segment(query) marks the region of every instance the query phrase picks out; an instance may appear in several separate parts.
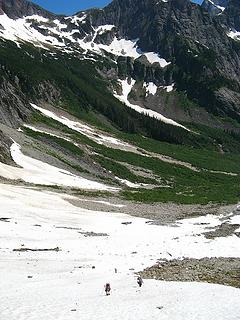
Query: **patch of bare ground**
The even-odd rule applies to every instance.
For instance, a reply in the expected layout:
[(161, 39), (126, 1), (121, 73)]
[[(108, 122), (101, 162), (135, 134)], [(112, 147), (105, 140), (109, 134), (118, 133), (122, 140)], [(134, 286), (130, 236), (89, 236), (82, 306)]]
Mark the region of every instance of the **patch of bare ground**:
[(208, 239), (212, 239), (220, 237), (225, 237), (230, 236), (234, 234), (234, 235), (239, 236), (239, 233), (235, 232), (236, 230), (240, 228), (240, 226), (239, 224), (235, 224), (223, 223), (214, 230), (208, 231), (204, 233), (204, 236)]
[(66, 198), (66, 200), (75, 206), (90, 210), (109, 212), (115, 212), (124, 213), (133, 216), (144, 218), (150, 220), (155, 224), (162, 225), (174, 223), (178, 220), (203, 216), (210, 214), (223, 217), (227, 216), (236, 209), (237, 205), (219, 205), (215, 204), (201, 205), (180, 205), (172, 203), (157, 203), (151, 204), (129, 201), (117, 197), (113, 194), (107, 197), (103, 195), (101, 198), (94, 196), (80, 195), (78, 198), (78, 195), (73, 193), (76, 198)]
[(139, 273), (145, 278), (162, 280), (167, 281), (197, 282), (204, 282), (225, 285), (240, 288), (240, 258), (210, 258), (194, 259), (188, 258), (181, 260), (170, 260), (172, 261), (162, 260), (155, 265)]

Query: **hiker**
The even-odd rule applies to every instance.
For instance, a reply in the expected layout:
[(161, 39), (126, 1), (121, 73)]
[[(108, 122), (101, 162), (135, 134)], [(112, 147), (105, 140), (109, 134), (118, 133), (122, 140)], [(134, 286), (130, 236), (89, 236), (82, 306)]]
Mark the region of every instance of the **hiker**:
[(105, 287), (105, 292), (107, 296), (110, 295), (111, 287), (110, 288), (110, 283), (105, 283), (107, 284), (103, 287)]
[(137, 278), (137, 282), (140, 288), (142, 286), (143, 282), (142, 278), (139, 276)]

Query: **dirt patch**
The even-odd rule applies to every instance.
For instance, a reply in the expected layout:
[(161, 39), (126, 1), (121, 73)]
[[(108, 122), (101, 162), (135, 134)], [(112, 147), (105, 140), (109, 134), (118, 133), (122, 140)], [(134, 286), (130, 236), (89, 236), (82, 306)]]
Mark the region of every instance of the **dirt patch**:
[(204, 258), (202, 259), (195, 259), (173, 260), (170, 261), (164, 260), (159, 261), (159, 263), (151, 267), (146, 269), (142, 272), (140, 272), (141, 276), (145, 278), (152, 278), (160, 280), (169, 281), (199, 282), (205, 282), (226, 285), (238, 288), (240, 288), (240, 258)]

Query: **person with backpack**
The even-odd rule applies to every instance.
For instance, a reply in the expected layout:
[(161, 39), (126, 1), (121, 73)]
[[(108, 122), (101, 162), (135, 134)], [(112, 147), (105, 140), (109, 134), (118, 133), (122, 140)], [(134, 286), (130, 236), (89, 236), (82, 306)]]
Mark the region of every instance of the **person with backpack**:
[(111, 288), (110, 283), (106, 283), (104, 287), (105, 289), (106, 296), (109, 296), (110, 294)]
[(143, 281), (141, 277), (142, 276), (138, 276), (137, 278), (137, 282), (140, 288), (143, 284)]

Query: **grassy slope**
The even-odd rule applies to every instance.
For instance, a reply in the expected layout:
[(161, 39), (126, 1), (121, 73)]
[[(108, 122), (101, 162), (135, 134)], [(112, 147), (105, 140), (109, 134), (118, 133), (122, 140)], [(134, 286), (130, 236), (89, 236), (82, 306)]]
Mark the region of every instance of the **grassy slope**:
[[(122, 192), (122, 197), (133, 200), (148, 202), (165, 202), (172, 201), (178, 203), (190, 204), (195, 203), (205, 204), (211, 202), (220, 203), (234, 203), (238, 202), (240, 195), (239, 176), (233, 176), (222, 174), (213, 173), (206, 171), (195, 172), (187, 168), (180, 166), (167, 163), (155, 158), (151, 158), (129, 152), (109, 148), (103, 145), (99, 145), (88, 138), (80, 134), (53, 121), (49, 123), (49, 119), (42, 116), (37, 118), (42, 122), (63, 131), (75, 141), (88, 146), (98, 156), (93, 156), (93, 159), (106, 169), (111, 171), (120, 178), (127, 179), (132, 182), (156, 183), (156, 180), (145, 179), (135, 175), (124, 166), (124, 163), (139, 167), (150, 171), (161, 180), (161, 185), (166, 185), (164, 187), (148, 190), (143, 189), (135, 190), (127, 189)], [(139, 135), (134, 135), (132, 137), (128, 135), (124, 137), (134, 141), (138, 145), (145, 149), (172, 155), (177, 158), (181, 158), (191, 163), (196, 164), (197, 158), (201, 167), (217, 169), (225, 169), (226, 172), (236, 171), (238, 174), (240, 169), (237, 163), (238, 154), (220, 154), (213, 150), (206, 150), (168, 144), (143, 137)], [(216, 165), (218, 158), (222, 157), (221, 165)], [(202, 166), (200, 157), (205, 160)], [(119, 136), (123, 134), (119, 132)]]

